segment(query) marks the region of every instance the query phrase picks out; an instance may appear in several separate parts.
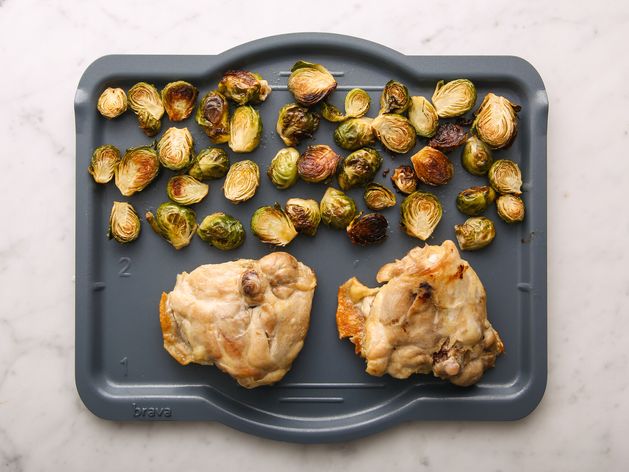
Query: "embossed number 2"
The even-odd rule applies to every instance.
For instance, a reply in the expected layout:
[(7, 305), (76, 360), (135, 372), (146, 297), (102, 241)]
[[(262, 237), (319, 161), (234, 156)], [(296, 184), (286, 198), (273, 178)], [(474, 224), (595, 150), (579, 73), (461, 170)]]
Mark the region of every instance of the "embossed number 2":
[(121, 257), (119, 260), (119, 264), (123, 265), (122, 266), (118, 274), (121, 277), (129, 277), (131, 276), (131, 272), (129, 271), (131, 264), (131, 258), (127, 257)]

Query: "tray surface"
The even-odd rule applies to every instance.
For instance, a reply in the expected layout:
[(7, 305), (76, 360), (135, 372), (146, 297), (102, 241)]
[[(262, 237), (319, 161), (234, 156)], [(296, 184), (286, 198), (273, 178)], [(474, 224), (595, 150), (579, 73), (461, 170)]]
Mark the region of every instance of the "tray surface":
[[(545, 389), (547, 372), (546, 293), (546, 152), (547, 98), (541, 78), (527, 62), (515, 57), (452, 57), (406, 56), (368, 41), (339, 35), (302, 33), (263, 38), (215, 56), (105, 56), (92, 64), (80, 80), (75, 103), (77, 142), (76, 301), (76, 384), (82, 400), (97, 416), (114, 420), (216, 420), (250, 433), (281, 440), (301, 442), (332, 442), (366, 435), (406, 420), (505, 420), (523, 418), (537, 406)], [(93, 148), (108, 143), (123, 149), (153, 142), (142, 133), (131, 110), (112, 122), (98, 115), (95, 105), (100, 92), (107, 86), (129, 87), (142, 79), (155, 84), (159, 90), (170, 81), (184, 79), (199, 87), (201, 96), (215, 87), (225, 70), (241, 68), (259, 72), (274, 88), (268, 100), (257, 107), (265, 124), (261, 145), (251, 154), (234, 154), (226, 147), (232, 162), (249, 158), (259, 163), (262, 174), (282, 143), (275, 130), (278, 109), (294, 99), (285, 86), (290, 68), (298, 58), (323, 64), (334, 74), (339, 85), (330, 101), (341, 106), (346, 92), (357, 85), (370, 93), (373, 104), (368, 116), (376, 115), (380, 91), (390, 78), (407, 84), (412, 95), (431, 97), (437, 79), (471, 78), (478, 90), (477, 106), (489, 90), (522, 105), (518, 137), (509, 149), (495, 152), (495, 158), (510, 158), (522, 167), (527, 215), (523, 224), (506, 225), (492, 207), (486, 214), (496, 223), (497, 237), (493, 244), (479, 252), (461, 252), (479, 274), (487, 291), (488, 317), (503, 338), (507, 351), (473, 388), (459, 388), (428, 375), (416, 375), (405, 381), (368, 376), (350, 341), (338, 341), (335, 323), (336, 292), (339, 285), (353, 275), (373, 287), (378, 267), (403, 255), (420, 242), (399, 231), (399, 205), (383, 211), (390, 224), (389, 238), (381, 246), (366, 248), (353, 246), (343, 232), (322, 226), (315, 238), (299, 236), (285, 249), (315, 270), (319, 282), (313, 303), (310, 328), (303, 349), (287, 376), (276, 386), (246, 390), (216, 368), (196, 365), (181, 366), (163, 349), (157, 309), (160, 294), (173, 288), (176, 274), (204, 264), (246, 258), (258, 258), (273, 250), (259, 242), (249, 231), (250, 215), (260, 206), (297, 197), (320, 199), (327, 185), (301, 182), (287, 191), (276, 190), (264, 174), (256, 197), (236, 207), (222, 196), (222, 180), (210, 181), (209, 197), (194, 207), (198, 221), (211, 212), (222, 210), (240, 219), (247, 229), (246, 243), (236, 251), (220, 252), (195, 237), (190, 246), (178, 252), (152, 232), (142, 215), (167, 200), (165, 185), (172, 172), (164, 169), (147, 189), (129, 198), (122, 197), (113, 182), (105, 186), (95, 185), (86, 171)], [(437, 244), (454, 237), (453, 225), (466, 220), (455, 208), (455, 195), (463, 189), (486, 181), (461, 169), (461, 147), (449, 154), (455, 168), (455, 177), (448, 185), (432, 189), (444, 206), (444, 215), (428, 244)], [(142, 217), (142, 234), (137, 242), (121, 246), (105, 237), (112, 201), (130, 201)], [(314, 138), (300, 143), (299, 150), (316, 143), (329, 144), (343, 156), (349, 154), (332, 143), (334, 125), (323, 120)], [(187, 126), (193, 134), (197, 151), (211, 144), (192, 117), (181, 123), (171, 123), (164, 115), (161, 132), (172, 126)], [(395, 169), (426, 143), (420, 138), (414, 150), (396, 158), (378, 146), (384, 157), (383, 169)], [(348, 191), (362, 211), (366, 210), (361, 188)], [(390, 179), (379, 173), (375, 181), (391, 186)]]

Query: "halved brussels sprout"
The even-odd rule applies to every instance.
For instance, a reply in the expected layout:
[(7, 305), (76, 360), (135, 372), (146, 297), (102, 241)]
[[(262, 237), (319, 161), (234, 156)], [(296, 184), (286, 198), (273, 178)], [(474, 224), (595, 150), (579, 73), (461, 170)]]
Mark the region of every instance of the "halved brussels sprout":
[(372, 121), (372, 126), (376, 136), (386, 148), (395, 153), (403, 154), (411, 150), (415, 144), (417, 135), (415, 129), (406, 117), (396, 114), (381, 114)]
[(177, 250), (181, 249), (189, 244), (197, 228), (196, 217), (196, 213), (191, 209), (171, 202), (161, 203), (154, 216), (152, 212), (147, 212), (145, 216), (151, 227), (156, 233), (165, 239)]
[(280, 109), (276, 126), (276, 131), (280, 137), (287, 146), (296, 146), (304, 139), (311, 138), (319, 127), (320, 120), (318, 115), (314, 112), (305, 107), (292, 103), (285, 105)]
[(446, 155), (440, 151), (429, 146), (426, 146), (410, 158), (415, 172), (420, 181), (426, 184), (434, 186), (445, 185), (452, 179), (454, 171), (453, 165)]
[(410, 106), (408, 112), (408, 118), (419, 136), (429, 138), (435, 135), (439, 122), (439, 118), (433, 105), (425, 98), (421, 96), (412, 96)]
[(297, 163), (300, 156), (299, 151), (292, 147), (280, 149), (272, 160), (267, 170), (267, 175), (275, 187), (279, 189), (287, 189), (291, 187), (297, 182), (298, 178)]
[(481, 176), (487, 174), (487, 173), (493, 162), (492, 154), (488, 146), (476, 136), (470, 136), (466, 141), (461, 158), (462, 165), (470, 174)]
[(346, 117), (351, 118), (359, 118), (365, 115), (369, 110), (371, 102), (371, 99), (368, 93), (362, 89), (358, 88), (354, 88), (347, 93), (344, 103)]
[(257, 148), (260, 142), (262, 131), (262, 121), (258, 112), (252, 106), (239, 106), (234, 112), (231, 118), (230, 125), (230, 136), (228, 144), (232, 151), (240, 153), (246, 153), (251, 152)]
[(267, 81), (258, 74), (242, 70), (232, 70), (225, 73), (218, 86), (218, 90), (227, 98), (242, 106), (251, 103), (259, 103), (265, 100), (272, 91)]
[(185, 81), (176, 81), (167, 84), (161, 92), (162, 101), (166, 112), (170, 120), (176, 122), (186, 120), (191, 114), (194, 109), (198, 93), (198, 89), (191, 84)]
[(216, 179), (224, 177), (227, 173), (230, 165), (230, 162), (227, 154), (222, 148), (214, 147), (209, 147), (200, 151), (195, 158), (191, 167), (187, 173), (198, 180)]
[(90, 164), (88, 168), (88, 172), (93, 178), (96, 183), (104, 184), (109, 182), (113, 177), (121, 159), (119, 150), (114, 145), (104, 145), (96, 148), (93, 152)]
[(496, 202), (498, 216), (509, 224), (523, 221), (525, 214), (525, 207), (524, 203), (520, 197), (509, 194), (499, 196)]
[(112, 119), (118, 117), (126, 111), (128, 105), (127, 96), (122, 88), (113, 88), (109, 87), (103, 91), (98, 100), (97, 104), (97, 108), (101, 115), (109, 119)]
[(395, 187), (401, 192), (405, 194), (410, 194), (416, 191), (418, 183), (417, 177), (412, 167), (407, 165), (403, 165), (396, 168), (392, 174), (391, 179)]
[(487, 246), (492, 242), (495, 237), (495, 228), (493, 222), (488, 218), (480, 216), (481, 217), (472, 217), (466, 220), (464, 224), (454, 226), (456, 237), (461, 250), (477, 250)]
[(453, 123), (442, 123), (438, 128), (435, 135), (428, 141), (428, 145), (443, 152), (449, 152), (466, 142), (467, 136), (466, 130), (462, 127)]
[(503, 97), (488, 93), (484, 99), (476, 113), (476, 117), (472, 125), (472, 130), (475, 131), (479, 138), (487, 144), (491, 149), (501, 149), (510, 145), (517, 134), (517, 127), (518, 121), (517, 112), (522, 108)]
[(303, 61), (299, 61), (292, 67), (288, 82), (288, 88), (294, 96), (296, 101), (300, 104), (306, 106), (312, 106), (324, 99), (328, 95), (336, 88), (337, 84), (334, 78), (325, 67), (319, 64), (315, 64)]
[(401, 83), (393, 80), (391, 80), (385, 85), (380, 98), (380, 114), (404, 114), (409, 107), (411, 102), (409, 93), (407, 87)]
[(341, 163), (341, 170), (338, 177), (339, 187), (344, 191), (357, 186), (363, 186), (373, 180), (377, 172), (381, 166), (383, 160), (378, 151), (372, 148), (364, 148), (356, 151), (347, 156)]
[(251, 228), (253, 232), (262, 242), (278, 246), (285, 246), (291, 242), (298, 234), (290, 219), (276, 202), (273, 206), (264, 206), (257, 209), (252, 216), (251, 221)]
[(225, 97), (217, 91), (209, 91), (202, 99), (197, 109), (195, 117), (196, 121), (213, 143), (218, 144), (228, 142), (230, 135), (229, 110), (228, 103)]
[(374, 210), (380, 210), (395, 206), (396, 202), (395, 194), (388, 188), (378, 183), (372, 182), (366, 186), (363, 196), (368, 208)]
[(253, 197), (260, 183), (260, 176), (258, 164), (250, 160), (244, 160), (235, 163), (230, 167), (224, 182), (223, 189), (225, 198), (235, 204), (246, 201)]
[(401, 228), (410, 236), (418, 238), (424, 241), (429, 238), (438, 224), (442, 216), (442, 207), (437, 197), (433, 193), (419, 191), (415, 191), (406, 197), (401, 204)]
[(108, 238), (113, 239), (122, 244), (131, 242), (135, 240), (139, 237), (141, 226), (140, 220), (132, 205), (126, 202), (120, 202), (114, 201), (110, 215), (108, 233)]
[(347, 116), (342, 112), (334, 105), (324, 101), (321, 105), (321, 114), (323, 118), (330, 122), (341, 122), (347, 120), (349, 116)]
[(180, 170), (189, 166), (192, 158), (193, 146), (193, 137), (187, 128), (182, 128), (170, 127), (161, 137), (157, 144), (158, 157), (161, 164), (165, 167), (172, 170)]
[(472, 82), (466, 79), (458, 79), (446, 83), (442, 80), (438, 82), (432, 97), (432, 102), (440, 118), (449, 118), (463, 115), (472, 109), (476, 101), (477, 96), (475, 87)]
[(369, 213), (364, 215), (360, 214), (355, 217), (348, 225), (346, 231), (352, 243), (363, 246), (367, 246), (381, 243), (387, 238), (388, 223), (387, 219), (382, 215), (378, 213)]
[(159, 159), (157, 153), (152, 147), (146, 146), (128, 149), (125, 153), (115, 171), (115, 184), (118, 188), (123, 196), (130, 196), (141, 191), (149, 185), (155, 178), (158, 174), (160, 166)]
[(128, 104), (137, 116), (139, 122), (139, 126), (147, 136), (151, 137), (156, 135), (159, 131), (161, 127), (161, 119), (164, 113), (164, 107), (160, 95), (155, 86), (144, 82), (139, 82), (132, 87), (128, 92)]
[(209, 190), (209, 186), (201, 182), (189, 175), (177, 175), (170, 178), (167, 184), (167, 194), (170, 199), (179, 204), (184, 205), (191, 205), (199, 202), (205, 198)]
[(334, 140), (337, 145), (344, 149), (352, 151), (374, 144), (376, 137), (372, 125), (373, 119), (365, 117), (349, 119), (340, 124), (336, 129), (334, 133)]
[(356, 213), (356, 206), (354, 200), (341, 191), (333, 188), (329, 187), (325, 193), (320, 203), (321, 220), (327, 225), (331, 226), (338, 229), (345, 229), (353, 219)]
[(336, 173), (337, 167), (341, 158), (332, 148), (326, 145), (316, 145), (314, 146), (309, 146), (299, 158), (297, 164), (297, 170), (300, 177), (305, 181), (315, 183), (322, 182), (327, 180)]
[(216, 212), (205, 217), (197, 229), (198, 236), (204, 241), (221, 250), (229, 250), (236, 249), (244, 243), (245, 237), (245, 231), (241, 222), (230, 215), (220, 212)]
[(462, 191), (458, 195), (456, 201), (457, 209), (466, 215), (471, 216), (477, 216), (484, 212), (495, 200), (495, 192), (490, 186), (475, 186)]
[(288, 216), (298, 232), (310, 236), (315, 236), (316, 233), (321, 220), (321, 215), (319, 205), (315, 200), (309, 199), (291, 198), (286, 203), (285, 208), (285, 212)]
[(509, 194), (520, 195), (521, 191), (522, 181), (521, 172), (518, 165), (513, 161), (505, 159), (494, 161), (488, 172), (488, 177), (490, 184), (494, 189), (497, 192), (501, 194)]

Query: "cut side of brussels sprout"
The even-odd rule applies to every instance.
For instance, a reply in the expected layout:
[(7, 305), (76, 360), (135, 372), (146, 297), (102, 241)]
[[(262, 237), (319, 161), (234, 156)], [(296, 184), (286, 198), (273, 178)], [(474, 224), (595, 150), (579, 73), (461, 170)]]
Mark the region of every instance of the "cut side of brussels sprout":
[(415, 172), (420, 181), (428, 185), (437, 186), (446, 184), (453, 178), (454, 168), (450, 160), (440, 151), (431, 147), (427, 146), (411, 157), (411, 161)]
[(363, 246), (368, 246), (382, 243), (387, 238), (388, 223), (387, 219), (382, 215), (378, 213), (370, 213), (363, 215), (360, 214), (353, 219), (347, 227), (346, 231), (352, 243)]
[(97, 104), (97, 108), (101, 115), (109, 119), (115, 118), (123, 114), (127, 109), (128, 105), (127, 96), (122, 88), (113, 88), (109, 87), (103, 91), (98, 100)]
[(393, 173), (391, 177), (392, 182), (397, 189), (401, 192), (405, 194), (410, 194), (417, 190), (418, 180), (416, 174), (412, 167), (407, 165), (403, 165), (396, 168)]
[(121, 159), (119, 150), (114, 145), (103, 145), (95, 149), (92, 155), (90, 164), (88, 168), (88, 172), (93, 178), (96, 183), (103, 184), (108, 183), (113, 177)]
[(197, 109), (195, 117), (196, 121), (213, 143), (218, 144), (228, 142), (230, 135), (229, 122), (229, 110), (228, 103), (225, 97), (217, 91), (209, 91), (202, 99)]
[(476, 101), (477, 95), (475, 87), (472, 82), (466, 79), (459, 79), (448, 82), (442, 81), (438, 82), (432, 97), (432, 102), (440, 118), (449, 118), (463, 115), (472, 109)]
[(345, 229), (353, 219), (356, 213), (356, 205), (352, 198), (339, 190), (329, 187), (323, 197), (320, 203), (321, 220), (327, 225), (339, 229)]
[(373, 119), (365, 117), (361, 118), (356, 118), (348, 119), (339, 125), (336, 129), (334, 135), (334, 140), (337, 145), (344, 149), (352, 151), (375, 144), (376, 137), (372, 125)]
[(115, 171), (115, 183), (123, 196), (130, 196), (141, 191), (149, 185), (155, 178), (158, 174), (160, 166), (157, 153), (152, 147), (146, 146), (133, 148), (127, 150)]
[(297, 163), (300, 156), (299, 151), (292, 147), (280, 149), (271, 162), (267, 170), (267, 175), (275, 187), (279, 189), (287, 189), (293, 186), (297, 181), (299, 177), (297, 169)]
[(280, 109), (276, 126), (276, 131), (280, 137), (287, 146), (296, 146), (304, 139), (311, 138), (319, 127), (320, 120), (318, 115), (314, 112), (305, 107), (292, 103), (285, 105)]
[(172, 170), (180, 170), (189, 166), (192, 158), (193, 146), (193, 137), (187, 128), (182, 128), (170, 127), (161, 137), (157, 144), (157, 150), (160, 163), (165, 167)]
[(358, 88), (354, 88), (348, 92), (345, 98), (345, 115), (349, 118), (360, 118), (367, 114), (370, 108), (371, 99), (368, 93), (362, 89)]
[(415, 237), (424, 241), (430, 237), (438, 224), (442, 216), (442, 206), (438, 199), (434, 194), (428, 192), (416, 191), (406, 197), (403, 201), (400, 208), (401, 212), (401, 228), (410, 236)]
[(291, 70), (291, 74), (288, 80), (288, 88), (294, 96), (296, 101), (300, 104), (306, 106), (312, 106), (321, 101), (335, 89), (337, 84), (334, 78), (326, 68), (319, 64), (315, 64), (304, 61), (298, 61)]
[(380, 114), (404, 114), (409, 107), (411, 102), (409, 93), (407, 87), (401, 83), (393, 80), (390, 80), (385, 86), (381, 95), (380, 102)]
[(278, 246), (285, 246), (291, 242), (298, 234), (290, 219), (277, 203), (272, 206), (265, 206), (257, 209), (252, 216), (251, 221), (251, 227), (252, 231), (262, 242)]
[(342, 122), (349, 118), (335, 106), (332, 104), (326, 102), (322, 102), (321, 107), (321, 116), (326, 120), (330, 122)]
[(192, 113), (195, 106), (198, 93), (198, 89), (191, 84), (185, 81), (177, 81), (169, 83), (165, 86), (161, 93), (162, 101), (166, 112), (170, 120), (176, 122), (186, 120)]
[(518, 165), (513, 161), (505, 159), (494, 161), (488, 172), (488, 177), (490, 184), (497, 193), (502, 194), (509, 194), (520, 195), (521, 193), (522, 179), (521, 172)]
[(411, 150), (415, 144), (417, 135), (415, 129), (406, 117), (396, 114), (381, 114), (372, 121), (372, 126), (376, 136), (386, 148), (395, 153), (403, 154)]
[(257, 74), (242, 70), (232, 70), (225, 73), (219, 84), (218, 89), (225, 97), (233, 101), (240, 106), (250, 103), (259, 103), (265, 100), (270, 93), (271, 89), (267, 81), (263, 80), (262, 77)]
[(240, 153), (246, 153), (251, 152), (257, 148), (260, 142), (262, 131), (262, 121), (258, 112), (252, 106), (240, 106), (233, 113), (230, 123), (230, 136), (228, 144), (232, 151)]
[(173, 246), (177, 250), (189, 245), (192, 238), (197, 228), (196, 215), (194, 211), (186, 207), (171, 202), (167, 202), (160, 205), (157, 210), (155, 216), (151, 211), (147, 212), (145, 216), (151, 227), (156, 233), (161, 236)]
[(177, 175), (170, 178), (167, 184), (167, 196), (173, 201), (181, 205), (190, 205), (201, 202), (208, 193), (209, 189), (208, 185), (201, 182), (189, 175)]
[(244, 243), (245, 237), (245, 231), (241, 222), (232, 216), (221, 212), (216, 212), (205, 217), (197, 229), (197, 234), (202, 240), (223, 251), (236, 249)]
[(466, 142), (467, 134), (466, 130), (462, 127), (456, 124), (450, 123), (443, 123), (438, 127), (435, 135), (428, 141), (428, 145), (443, 152), (449, 152)]
[(110, 215), (108, 233), (108, 238), (113, 239), (122, 244), (130, 243), (138, 238), (140, 234), (141, 226), (140, 220), (132, 205), (126, 202), (120, 202), (114, 201)]
[(309, 146), (299, 158), (297, 164), (297, 170), (300, 177), (305, 181), (313, 183), (323, 182), (327, 180), (336, 173), (337, 167), (341, 158), (333, 149), (326, 145), (316, 145), (314, 146)]
[(487, 246), (492, 242), (495, 237), (495, 228), (493, 222), (488, 218), (480, 216), (481, 217), (472, 217), (466, 220), (464, 224), (460, 225), (455, 225), (454, 229), (459, 246), (461, 250), (477, 250)]
[(193, 161), (193, 163), (188, 172), (191, 176), (201, 181), (211, 179), (218, 179), (223, 177), (227, 174), (230, 164), (230, 162), (227, 154), (222, 148), (214, 147), (209, 147), (199, 152)]
[(509, 194), (499, 196), (496, 202), (497, 212), (500, 218), (507, 223), (511, 224), (523, 221), (525, 214), (525, 207), (524, 203), (520, 197)]
[(351, 188), (365, 185), (373, 180), (382, 163), (382, 158), (377, 150), (370, 148), (364, 148), (353, 152), (341, 162), (341, 170), (338, 177), (339, 187), (345, 191)]
[(492, 154), (488, 146), (475, 136), (470, 136), (467, 140), (462, 154), (461, 161), (463, 167), (471, 174), (481, 176), (487, 174), (487, 173), (493, 162)]
[(388, 188), (378, 183), (372, 182), (366, 186), (363, 196), (367, 207), (372, 210), (380, 210), (395, 206), (396, 202), (395, 194)]
[(137, 116), (140, 127), (145, 134), (150, 137), (155, 136), (159, 131), (161, 127), (161, 119), (164, 113), (164, 107), (160, 95), (155, 86), (144, 82), (141, 82), (134, 85), (128, 92), (128, 104)]
[(314, 200), (310, 199), (291, 198), (286, 203), (285, 208), (285, 212), (288, 216), (296, 229), (300, 234), (304, 234), (310, 236), (315, 236), (321, 220), (321, 215), (319, 205), (319, 203)]
[(458, 195), (456, 201), (457, 209), (464, 214), (470, 216), (477, 216), (483, 213), (495, 200), (495, 192), (490, 186), (475, 186), (462, 191)]
[(412, 96), (410, 106), (408, 112), (408, 118), (419, 136), (429, 138), (435, 135), (439, 124), (439, 119), (436, 111), (433, 105), (425, 98), (421, 96)]
[(514, 139), (517, 133), (518, 118), (517, 113), (521, 107), (513, 103), (506, 98), (489, 92), (485, 97), (479, 108), (476, 112), (476, 117), (472, 125), (472, 130), (477, 134), (480, 139), (493, 149), (501, 149), (509, 146)]
[(235, 204), (238, 204), (248, 200), (254, 196), (260, 183), (260, 176), (258, 164), (250, 160), (245, 160), (234, 163), (230, 168), (225, 179), (223, 188), (225, 198)]

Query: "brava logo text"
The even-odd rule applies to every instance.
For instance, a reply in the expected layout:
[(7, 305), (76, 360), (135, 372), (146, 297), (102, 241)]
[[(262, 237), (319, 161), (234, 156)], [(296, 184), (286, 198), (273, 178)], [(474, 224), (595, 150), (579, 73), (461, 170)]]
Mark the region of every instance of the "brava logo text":
[(172, 412), (171, 408), (167, 407), (140, 407), (134, 402), (132, 404), (134, 417), (172, 417)]

